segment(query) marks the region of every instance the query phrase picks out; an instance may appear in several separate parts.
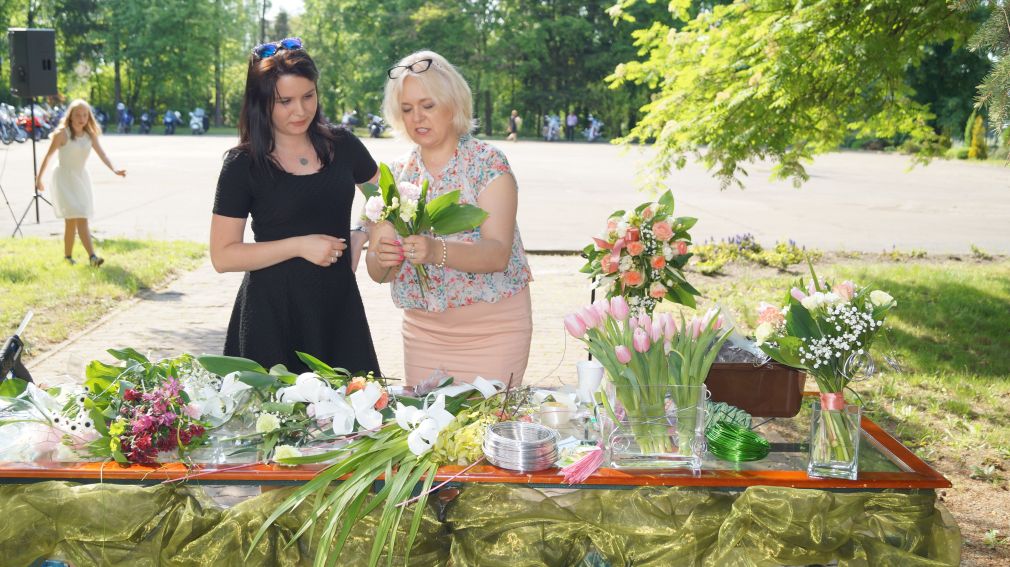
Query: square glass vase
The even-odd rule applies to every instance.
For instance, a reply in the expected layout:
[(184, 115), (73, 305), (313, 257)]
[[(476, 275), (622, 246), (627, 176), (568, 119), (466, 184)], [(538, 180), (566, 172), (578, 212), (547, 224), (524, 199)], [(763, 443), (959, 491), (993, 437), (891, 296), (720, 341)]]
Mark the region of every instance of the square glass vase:
[(861, 407), (853, 404), (846, 405), (841, 409), (825, 410), (820, 402), (814, 402), (812, 412), (807, 473), (810, 478), (832, 478), (856, 480), (858, 475), (860, 436), (861, 438)]
[(696, 472), (701, 470), (703, 457), (707, 449), (705, 434), (705, 414), (709, 393), (703, 384), (695, 386), (622, 387), (609, 384), (607, 393), (610, 410), (603, 412), (602, 432), (606, 447), (606, 466), (617, 469), (689, 469)]

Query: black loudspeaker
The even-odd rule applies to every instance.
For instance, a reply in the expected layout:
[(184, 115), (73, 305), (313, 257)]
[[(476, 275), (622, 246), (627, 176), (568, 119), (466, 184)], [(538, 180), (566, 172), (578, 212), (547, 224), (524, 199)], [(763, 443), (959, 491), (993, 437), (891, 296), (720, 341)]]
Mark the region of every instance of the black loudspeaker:
[(58, 94), (56, 64), (55, 31), (51, 29), (10, 28), (8, 32), (10, 79), (10, 88), (13, 95), (25, 98), (54, 95)]

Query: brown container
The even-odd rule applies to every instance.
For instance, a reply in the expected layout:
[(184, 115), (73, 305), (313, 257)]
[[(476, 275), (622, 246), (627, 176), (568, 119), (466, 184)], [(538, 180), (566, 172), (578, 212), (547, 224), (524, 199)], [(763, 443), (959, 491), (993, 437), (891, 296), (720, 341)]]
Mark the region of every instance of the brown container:
[(801, 406), (805, 375), (797, 370), (772, 363), (758, 366), (748, 363), (714, 363), (705, 382), (711, 393), (711, 402), (723, 402), (739, 408), (756, 417), (792, 417), (798, 414)]

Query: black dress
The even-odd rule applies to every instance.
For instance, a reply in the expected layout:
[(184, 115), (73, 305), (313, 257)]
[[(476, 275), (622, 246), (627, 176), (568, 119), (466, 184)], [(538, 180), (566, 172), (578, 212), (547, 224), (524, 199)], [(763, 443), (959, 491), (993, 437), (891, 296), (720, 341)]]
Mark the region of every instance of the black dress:
[[(252, 359), (267, 368), (281, 363), (294, 372), (304, 372), (307, 368), (296, 355), (296, 351), (307, 353), (331, 365), (355, 372), (369, 371), (380, 372), (355, 276), (350, 267), (348, 254), (331, 266), (321, 267), (299, 257), (262, 269), (247, 273), (239, 290), (227, 332), (224, 354)], [(295, 236), (323, 234), (350, 240), (350, 217), (356, 184), (371, 180), (378, 168), (362, 143), (350, 133), (338, 129), (333, 159), (329, 165), (311, 175), (293, 175), (271, 165), (269, 171), (253, 170), (250, 155), (234, 149), (226, 155), (219, 179), (213, 212), (218, 215), (244, 219), (251, 214), (255, 242), (273, 241)]]

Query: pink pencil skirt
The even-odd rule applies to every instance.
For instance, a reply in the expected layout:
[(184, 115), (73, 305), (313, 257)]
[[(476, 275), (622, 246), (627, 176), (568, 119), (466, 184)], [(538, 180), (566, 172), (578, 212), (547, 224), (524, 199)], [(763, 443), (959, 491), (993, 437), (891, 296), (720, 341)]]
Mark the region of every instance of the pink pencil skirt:
[(437, 312), (409, 309), (404, 311), (403, 320), (404, 360), (407, 385), (413, 386), (429, 378), (438, 369), (460, 382), (470, 382), (477, 376), (509, 383), (510, 379), (513, 386), (521, 384), (528, 362), (532, 333), (531, 299), (528, 286), (518, 293), (495, 303), (482, 302)]

